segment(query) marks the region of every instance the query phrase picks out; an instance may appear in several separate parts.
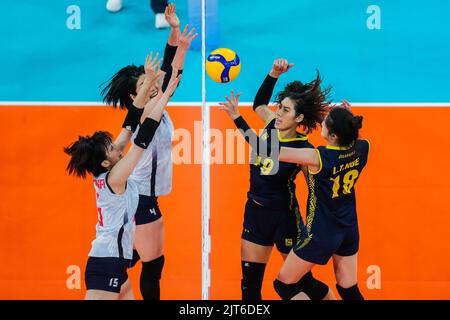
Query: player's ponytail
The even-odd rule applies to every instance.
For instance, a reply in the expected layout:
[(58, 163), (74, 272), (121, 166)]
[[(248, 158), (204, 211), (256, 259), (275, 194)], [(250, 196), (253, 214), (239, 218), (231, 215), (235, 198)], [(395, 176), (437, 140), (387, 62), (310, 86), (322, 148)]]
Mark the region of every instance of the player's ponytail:
[(353, 129), (357, 131), (362, 128), (362, 124), (363, 118), (362, 116), (352, 116), (354, 117), (350, 119), (350, 124)]
[(113, 107), (117, 107), (118, 103), (121, 109), (129, 108), (133, 102), (129, 94), (136, 95), (136, 84), (138, 80), (140, 75), (144, 74), (144, 66), (136, 66), (132, 64), (121, 69), (108, 80), (109, 81), (104, 82), (101, 86), (105, 85), (102, 90), (101, 93), (104, 102), (113, 106)]
[(282, 100), (287, 97), (291, 99), (294, 103), (296, 116), (303, 114), (304, 118), (302, 122), (299, 123), (299, 126), (303, 126), (307, 134), (316, 129), (318, 125), (322, 122), (325, 114), (330, 103), (328, 96), (332, 87), (325, 88), (321, 88), (322, 80), (318, 71), (317, 73), (316, 79), (306, 84), (299, 81), (295, 81), (288, 84), (277, 96), (276, 102), (280, 104)]
[(326, 124), (329, 134), (336, 134), (340, 146), (350, 146), (359, 136), (359, 131), (362, 127), (363, 116), (354, 116), (352, 112), (348, 109), (343, 107), (333, 107), (330, 111), (326, 120)]
[(71, 158), (66, 168), (69, 172), (69, 174), (80, 177), (85, 178), (87, 173), (90, 173), (96, 176), (108, 170), (100, 164), (106, 159), (106, 151), (108, 147), (112, 142), (112, 137), (110, 133), (101, 131), (97, 131), (91, 136), (79, 136), (78, 140), (67, 147), (64, 147), (64, 152), (72, 157)]

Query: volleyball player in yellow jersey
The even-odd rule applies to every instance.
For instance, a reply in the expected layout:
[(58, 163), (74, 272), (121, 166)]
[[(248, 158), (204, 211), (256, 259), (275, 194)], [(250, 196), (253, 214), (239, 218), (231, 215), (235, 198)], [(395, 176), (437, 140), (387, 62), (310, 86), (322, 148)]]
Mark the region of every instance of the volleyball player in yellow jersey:
[[(273, 112), (268, 105), (278, 77), (289, 70), (293, 65), (284, 59), (276, 59), (271, 71), (262, 84), (255, 98), (253, 107), (256, 113), (266, 124), (263, 134), (259, 138), (255, 137), (254, 141), (261, 139), (269, 149), (264, 157), (255, 145), (252, 149), (256, 154), (256, 161), (250, 165), (250, 188), (245, 208), (241, 247), (242, 280), (241, 285), (243, 300), (262, 300), (261, 290), (265, 269), (271, 254), (274, 243), (284, 259), (306, 231), (300, 212), (295, 193), (296, 188), (295, 179), (302, 167), (295, 164), (284, 162), (278, 162), (278, 148), (270, 150), (274, 144), (294, 148), (314, 148), (309, 142), (306, 134), (311, 132), (321, 123), (325, 109), (328, 104), (327, 99), (328, 89), (321, 90), (321, 80), (319, 74), (314, 81), (306, 84), (296, 81), (289, 83), (277, 96), (277, 111)], [(227, 101), (221, 104), (238, 128), (247, 134), (252, 132), (245, 121), (240, 115), (238, 109), (238, 103), (239, 93), (235, 97), (232, 91), (230, 98), (226, 97)], [(309, 273), (300, 281), (308, 286), (306, 290), (311, 299), (334, 298), (326, 285), (316, 280)], [(303, 132), (298, 132), (299, 127)]]

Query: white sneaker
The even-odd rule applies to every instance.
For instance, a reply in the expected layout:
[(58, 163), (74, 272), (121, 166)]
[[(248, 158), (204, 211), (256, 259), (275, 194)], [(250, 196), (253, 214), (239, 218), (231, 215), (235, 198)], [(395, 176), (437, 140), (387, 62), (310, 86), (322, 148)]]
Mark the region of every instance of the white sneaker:
[(171, 27), (165, 18), (165, 17), (164, 13), (157, 13), (155, 16), (155, 26), (157, 29), (161, 29)]
[(122, 6), (122, 0), (108, 0), (106, 6), (107, 10), (110, 12), (117, 12), (121, 10)]

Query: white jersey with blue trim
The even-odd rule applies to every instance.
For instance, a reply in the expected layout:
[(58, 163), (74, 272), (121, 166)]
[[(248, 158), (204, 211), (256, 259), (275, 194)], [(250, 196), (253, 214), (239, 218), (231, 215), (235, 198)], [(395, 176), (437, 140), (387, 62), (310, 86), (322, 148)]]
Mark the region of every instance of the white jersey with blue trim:
[(96, 226), (96, 238), (92, 243), (92, 247), (89, 253), (89, 257), (116, 257), (128, 259), (132, 259), (133, 253), (133, 246), (135, 231), (134, 215), (137, 209), (139, 198), (137, 183), (128, 177), (125, 193), (119, 195), (114, 193), (109, 186), (106, 179), (109, 172), (106, 172), (94, 177), (94, 186), (96, 193), (96, 200), (98, 215), (98, 222)]
[[(174, 132), (174, 127), (167, 111), (164, 111), (159, 127), (156, 131), (152, 141), (149, 146), (144, 152), (135, 168), (129, 177), (138, 183), (139, 194), (149, 196), (162, 196), (170, 193), (172, 186), (172, 140)], [(131, 138), (133, 142), (140, 128), (139, 126)]]

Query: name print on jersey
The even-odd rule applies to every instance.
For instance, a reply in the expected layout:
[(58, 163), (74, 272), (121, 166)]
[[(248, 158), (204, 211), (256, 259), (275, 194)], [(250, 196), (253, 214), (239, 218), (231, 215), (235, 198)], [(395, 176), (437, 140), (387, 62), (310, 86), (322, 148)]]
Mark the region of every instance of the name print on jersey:
[(334, 166), (333, 169), (333, 175), (334, 175), (342, 171), (347, 169), (352, 168), (359, 165), (359, 158), (358, 158), (354, 160), (354, 161), (343, 164), (342, 164), (338, 167)]
[(94, 183), (98, 189), (103, 189), (107, 186), (106, 185), (105, 179), (96, 179), (95, 178)]

